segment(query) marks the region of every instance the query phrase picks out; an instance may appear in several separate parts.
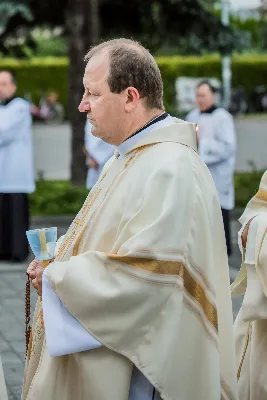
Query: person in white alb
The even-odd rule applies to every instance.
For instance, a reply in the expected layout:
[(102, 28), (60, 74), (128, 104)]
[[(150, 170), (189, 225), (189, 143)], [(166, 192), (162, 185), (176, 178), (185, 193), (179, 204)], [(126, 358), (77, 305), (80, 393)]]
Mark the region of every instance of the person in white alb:
[(32, 122), (30, 108), (30, 104), (23, 99), (16, 96), (16, 82), (12, 73), (8, 71), (0, 71), (0, 260), (19, 262), (24, 261), (27, 257), (29, 253), (28, 244), (26, 237), (25, 232), (29, 227), (29, 207), (28, 194), (35, 190), (32, 147)]
[(207, 81), (203, 81), (198, 84), (196, 91), (196, 99), (198, 108), (189, 113), (185, 120), (198, 124), (198, 151), (201, 158), (205, 162), (209, 169), (213, 178), (218, 194), (222, 211), (228, 255), (232, 253), (231, 244), (230, 217), (230, 212), (234, 207), (234, 173), (236, 150), (236, 136), (234, 122), (230, 113), (223, 108), (215, 106), (215, 97), (216, 89)]
[(114, 146), (110, 145), (99, 138), (94, 136), (91, 131), (92, 131), (92, 125), (87, 120), (85, 127), (85, 138), (86, 164), (88, 170), (86, 184), (87, 189), (91, 190), (99, 178), (103, 168), (107, 161), (111, 158), (114, 153)]
[(263, 400), (267, 398), (267, 340), (266, 336), (267, 328), (267, 170), (261, 180), (258, 192), (250, 201), (247, 206), (239, 221), (242, 226), (239, 233), (239, 245), (242, 256), (242, 264), (241, 269), (236, 280), (232, 285), (232, 296), (238, 296), (244, 295), (243, 302), (235, 322), (234, 328), (237, 358), (237, 371), (239, 398), (243, 400)]
[(196, 125), (172, 117), (164, 111), (162, 78), (154, 58), (142, 45), (129, 39), (115, 39), (103, 43), (91, 49), (86, 57), (87, 64), (84, 76), (85, 93), (78, 110), (87, 114), (94, 135), (115, 146), (116, 150), (68, 231), (59, 243), (56, 258), (45, 270), (37, 259), (30, 264), (28, 271), (34, 287), (42, 298), (37, 304), (30, 343), (28, 347), (22, 400), (160, 400), (237, 400), (237, 392), (229, 274), (221, 211), (213, 181), (205, 165), (196, 152)]

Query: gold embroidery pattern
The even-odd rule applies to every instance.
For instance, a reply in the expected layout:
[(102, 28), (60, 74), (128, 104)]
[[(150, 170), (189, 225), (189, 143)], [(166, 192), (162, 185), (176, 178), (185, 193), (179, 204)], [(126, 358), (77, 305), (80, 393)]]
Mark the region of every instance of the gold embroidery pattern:
[[(135, 158), (135, 156), (137, 152), (135, 152), (132, 156), (128, 158), (123, 170), (118, 173), (114, 178), (105, 194), (101, 204), (104, 202), (108, 194), (113, 186), (119, 175), (123, 173), (129, 166)], [(97, 210), (94, 210), (93, 214), (87, 222), (83, 229), (80, 233), (80, 238), (78, 238), (74, 246), (73, 253), (74, 256), (78, 254), (79, 247), (82, 239), (83, 233), (86, 229), (89, 223), (94, 216)]]
[(239, 366), (237, 374), (237, 380), (241, 379), (240, 378), (243, 365), (244, 361), (247, 351), (250, 340), (251, 335), (251, 331), (252, 325), (250, 321), (248, 328), (245, 344), (241, 360)]
[[(163, 254), (183, 256), (184, 254), (179, 250), (175, 249), (171, 249), (153, 248), (153, 251), (151, 248), (139, 247), (138, 248), (134, 250), (138, 253), (140, 253), (140, 258), (144, 252), (147, 256), (148, 257), (152, 255), (156, 252), (157, 253)], [(201, 271), (197, 268), (189, 257), (187, 257), (189, 261), (191, 267), (194, 271), (202, 280), (205, 285), (212, 295), (215, 296), (215, 293), (209, 281), (208, 280)], [(136, 256), (139, 257), (139, 255)]]
[[(56, 258), (57, 261), (61, 260), (71, 247), (75, 239), (78, 235), (82, 233), (83, 227), (86, 220), (87, 215), (93, 204), (98, 197), (101, 191), (102, 190), (95, 186), (95, 190), (89, 194), (80, 212), (76, 217), (71, 226), (69, 230), (70, 232), (62, 244), (59, 250), (58, 254)], [(139, 148), (135, 150), (127, 157), (123, 170), (119, 172), (119, 173), (115, 178), (110, 186), (108, 190), (112, 187), (115, 180), (116, 180), (117, 176), (124, 172), (130, 165), (135, 158), (137, 154), (141, 153), (144, 150), (150, 147), (150, 144)], [(108, 169), (104, 172), (97, 184), (97, 186), (103, 181), (107, 174), (113, 162)], [(77, 254), (79, 242), (74, 250)]]
[(195, 279), (186, 268), (183, 263), (176, 261), (169, 261), (153, 260), (144, 258), (140, 258), (124, 256), (119, 256), (114, 254), (108, 254), (107, 257), (111, 260), (121, 262), (131, 266), (135, 268), (139, 269), (156, 274), (167, 275), (179, 276), (183, 281), (184, 288), (190, 296), (192, 298), (199, 304), (203, 311), (207, 319), (217, 333), (218, 331), (218, 325), (217, 310), (215, 306), (211, 303), (202, 287)]
[(260, 200), (267, 202), (267, 190), (261, 189), (261, 187), (257, 193), (256, 193), (255, 197), (259, 199)]
[(89, 195), (85, 202), (83, 207), (73, 222), (71, 230), (71, 232), (67, 238), (65, 239), (60, 248), (58, 254), (55, 260), (59, 260), (63, 258), (66, 253), (70, 248), (72, 245), (75, 238), (83, 228), (88, 213), (95, 201), (98, 197), (102, 189), (98, 189), (94, 191), (91, 196)]

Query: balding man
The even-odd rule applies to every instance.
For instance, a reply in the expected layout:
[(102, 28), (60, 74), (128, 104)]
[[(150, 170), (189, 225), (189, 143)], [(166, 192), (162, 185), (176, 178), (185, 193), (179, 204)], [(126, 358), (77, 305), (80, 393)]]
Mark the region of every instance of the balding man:
[(29, 210), (27, 194), (33, 192), (35, 188), (32, 155), (32, 123), (29, 103), (22, 99), (16, 96), (16, 82), (12, 73), (8, 71), (0, 71), (0, 260), (16, 262), (24, 261), (28, 255), (28, 245), (25, 233), (29, 226)]
[(227, 257), (220, 206), (212, 179), (206, 167), (197, 154), (195, 125), (173, 118), (164, 111), (162, 79), (155, 60), (149, 52), (139, 44), (127, 39), (118, 39), (102, 43), (89, 51), (84, 77), (85, 92), (79, 108), (93, 125), (92, 134), (117, 147), (114, 157), (109, 161), (63, 240), (55, 260), (45, 269), (35, 260), (28, 269), (33, 285), (42, 297), (42, 305), (38, 301), (29, 348), (22, 399), (33, 400), (156, 400), (204, 400), (237, 399), (232, 319)]

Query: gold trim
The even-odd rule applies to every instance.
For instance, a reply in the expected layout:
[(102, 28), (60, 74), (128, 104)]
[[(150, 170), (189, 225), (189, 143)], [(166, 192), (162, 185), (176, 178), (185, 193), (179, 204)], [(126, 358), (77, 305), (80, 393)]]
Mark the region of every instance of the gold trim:
[(125, 256), (121, 256), (114, 254), (108, 254), (107, 256), (110, 260), (124, 263), (132, 267), (156, 274), (167, 275), (179, 276), (183, 281), (184, 287), (187, 292), (201, 307), (206, 317), (217, 333), (218, 331), (218, 325), (217, 310), (215, 306), (211, 303), (206, 294), (204, 289), (201, 286), (194, 278), (186, 268), (182, 262), (174, 261), (165, 261), (152, 259), (140, 258)]
[(248, 347), (250, 339), (251, 333), (251, 323), (250, 321), (248, 328), (246, 339), (245, 345), (242, 356), (239, 366), (237, 374), (237, 380), (239, 380), (241, 375), (241, 371), (243, 366), (244, 361)]
[(263, 201), (267, 202), (267, 191), (263, 189), (259, 189), (255, 196), (257, 198)]

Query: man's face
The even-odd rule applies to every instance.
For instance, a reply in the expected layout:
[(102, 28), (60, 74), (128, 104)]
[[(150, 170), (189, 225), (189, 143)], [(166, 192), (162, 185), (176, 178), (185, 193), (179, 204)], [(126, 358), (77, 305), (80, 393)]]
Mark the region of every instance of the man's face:
[(106, 142), (114, 145), (118, 145), (122, 142), (125, 113), (125, 93), (123, 92), (119, 94), (111, 92), (107, 81), (109, 74), (109, 64), (108, 57), (106, 57), (99, 55), (93, 57), (88, 63), (85, 71), (83, 83), (84, 83), (85, 91), (83, 98), (79, 107), (79, 112), (87, 112), (87, 117), (89, 121), (93, 126), (92, 131), (93, 135), (100, 138)]
[(215, 101), (215, 96), (213, 92), (212, 92), (210, 88), (207, 84), (204, 84), (197, 88), (196, 93), (196, 101), (198, 106), (201, 111), (205, 111), (207, 110), (214, 105)]
[(58, 97), (59, 96), (55, 93), (50, 93), (47, 98), (47, 100), (49, 104), (53, 104), (57, 103)]
[(16, 86), (12, 79), (11, 73), (3, 71), (5, 72), (0, 72), (0, 100), (3, 101), (7, 100), (14, 96), (14, 95), (16, 91)]

